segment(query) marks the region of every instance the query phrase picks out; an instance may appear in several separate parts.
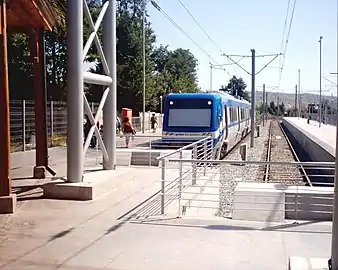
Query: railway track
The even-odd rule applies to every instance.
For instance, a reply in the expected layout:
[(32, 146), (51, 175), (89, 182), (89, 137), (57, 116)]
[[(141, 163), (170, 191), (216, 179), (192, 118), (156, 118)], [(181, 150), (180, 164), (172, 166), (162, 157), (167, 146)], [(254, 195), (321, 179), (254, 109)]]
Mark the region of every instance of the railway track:
[[(284, 131), (282, 126), (279, 121), (271, 121), (269, 128), (269, 135), (266, 146), (267, 149), (262, 159), (268, 162), (292, 162), (299, 161), (298, 157), (286, 135)], [(289, 185), (304, 185), (307, 183), (311, 185), (311, 182), (302, 166), (269, 165), (265, 165), (260, 167), (260, 172), (257, 176), (265, 182), (282, 183)]]
[[(237, 151), (238, 151), (239, 148), (242, 143), (246, 143), (249, 142), (251, 132), (252, 131), (248, 132), (249, 133), (244, 136), (242, 140), (237, 143), (233, 148), (229, 149), (225, 156), (220, 160), (228, 158), (226, 157), (233, 153)], [(262, 123), (262, 119), (260, 117), (259, 119), (255, 121), (255, 127), (261, 124)]]

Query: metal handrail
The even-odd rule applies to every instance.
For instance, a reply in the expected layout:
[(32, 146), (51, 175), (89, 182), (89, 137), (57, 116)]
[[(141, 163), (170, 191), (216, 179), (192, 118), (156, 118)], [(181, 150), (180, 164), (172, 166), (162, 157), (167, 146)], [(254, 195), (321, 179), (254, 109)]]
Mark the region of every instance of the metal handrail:
[(290, 165), (307, 166), (311, 166), (315, 165), (321, 167), (326, 167), (324, 166), (333, 167), (335, 166), (335, 162), (278, 162), (258, 161), (252, 161), (232, 160), (212, 160), (192, 159), (183, 159), (185, 160), (177, 159), (170, 159), (167, 161), (172, 162), (193, 163), (206, 163), (227, 164), (231, 164), (235, 165), (244, 164), (249, 164), (256, 165), (254, 164), (261, 165)]
[[(189, 144), (178, 149), (163, 155), (156, 158), (156, 160), (162, 160), (167, 157), (180, 152), (180, 151), (185, 150), (200, 143), (207, 141), (209, 139), (211, 139), (210, 135), (209, 137), (206, 137), (199, 140), (195, 142)], [(179, 160), (181, 160), (180, 158)]]
[[(152, 132), (147, 133), (147, 132), (144, 134), (136, 134), (132, 136), (142, 138), (142, 137), (147, 138), (170, 138), (187, 139), (185, 138), (190, 139), (188, 138), (194, 139), (204, 137), (201, 135), (189, 135), (185, 136), (169, 135), (158, 135), (152, 134)], [(202, 138), (203, 139), (206, 137)]]

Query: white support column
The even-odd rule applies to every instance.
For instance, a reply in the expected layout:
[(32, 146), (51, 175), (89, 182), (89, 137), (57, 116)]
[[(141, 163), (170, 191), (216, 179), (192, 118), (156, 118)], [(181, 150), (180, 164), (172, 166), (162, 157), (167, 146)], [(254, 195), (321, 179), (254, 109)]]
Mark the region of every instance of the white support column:
[(104, 135), (103, 137), (104, 143), (106, 147), (109, 158), (104, 158), (103, 163), (103, 169), (109, 170), (116, 169), (116, 95), (117, 80), (116, 71), (116, 0), (105, 0), (110, 2), (109, 3), (103, 22), (104, 24), (104, 39), (103, 43), (104, 47), (104, 52), (108, 65), (110, 72), (110, 76), (112, 80), (111, 84), (109, 86), (109, 91), (103, 111), (103, 122), (104, 127), (103, 131)]
[(67, 138), (67, 181), (72, 182), (81, 182), (83, 177), (83, 80), (82, 63), (83, 41), (83, 0), (73, 0), (68, 2), (68, 32), (67, 36), (68, 46), (68, 90), (69, 88), (67, 99), (67, 122), (68, 133)]

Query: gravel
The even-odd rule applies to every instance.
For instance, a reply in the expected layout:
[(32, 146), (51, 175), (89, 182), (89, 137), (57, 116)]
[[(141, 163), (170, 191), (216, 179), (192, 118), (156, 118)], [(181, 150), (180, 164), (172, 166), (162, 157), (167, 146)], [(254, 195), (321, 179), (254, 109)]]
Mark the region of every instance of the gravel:
[[(261, 171), (262, 167), (255, 165), (247, 165), (243, 166), (227, 164), (222, 164), (220, 170), (220, 199), (219, 210), (217, 216), (229, 217), (233, 200), (234, 193), (237, 183), (242, 182), (255, 182), (257, 178), (257, 175), (261, 174), (260, 169)], [(264, 160), (266, 149), (266, 145), (268, 140), (269, 132), (270, 120), (264, 124), (264, 128), (262, 124), (260, 126), (260, 137), (255, 137), (254, 143), (254, 147), (250, 149), (250, 134), (239, 144), (246, 143), (248, 144), (247, 151), (247, 161), (260, 161)], [(224, 160), (242, 160), (239, 152), (239, 147), (235, 147), (227, 156)]]

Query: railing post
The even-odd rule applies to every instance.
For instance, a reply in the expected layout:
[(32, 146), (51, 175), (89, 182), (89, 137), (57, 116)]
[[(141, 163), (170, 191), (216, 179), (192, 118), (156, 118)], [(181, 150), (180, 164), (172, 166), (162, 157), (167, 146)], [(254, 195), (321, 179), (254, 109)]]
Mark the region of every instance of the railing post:
[[(197, 184), (196, 183), (197, 173), (197, 164), (195, 161), (193, 164), (192, 184), (193, 185)], [(193, 159), (196, 160), (197, 158), (197, 147), (196, 143), (193, 147)]]
[(204, 158), (203, 158), (204, 160), (204, 176), (206, 176), (207, 163), (205, 162), (207, 159), (207, 142), (208, 140), (206, 139), (203, 144), (204, 148), (204, 156), (203, 154)]
[[(183, 168), (183, 164), (181, 161), (179, 164), (179, 184), (178, 205), (178, 217), (182, 216), (181, 215), (181, 205), (182, 189)], [(183, 154), (182, 149), (179, 153), (179, 158), (182, 162), (183, 156)]]
[(149, 158), (148, 163), (150, 168), (152, 164), (151, 165), (152, 151), (151, 137), (149, 135)]
[(296, 201), (295, 213), (296, 217), (296, 224), (298, 224), (298, 200), (299, 184), (299, 179), (297, 179), (296, 195), (296, 199), (295, 197)]
[(165, 163), (166, 161), (164, 157), (161, 161), (162, 162), (161, 167), (161, 215), (164, 215), (165, 201)]
[(26, 149), (26, 112), (25, 114), (26, 110), (26, 107), (25, 100), (22, 100), (22, 140), (23, 144), (22, 149), (24, 152)]

